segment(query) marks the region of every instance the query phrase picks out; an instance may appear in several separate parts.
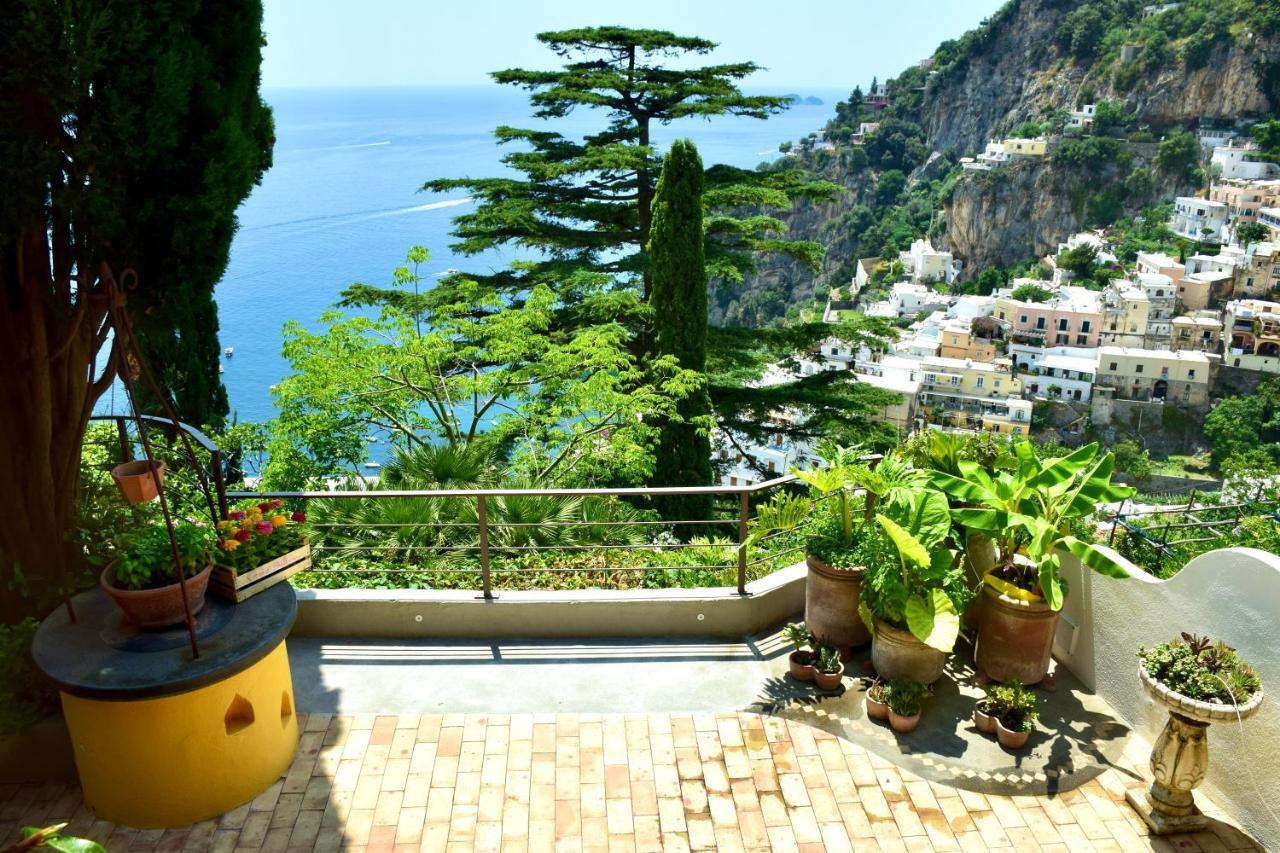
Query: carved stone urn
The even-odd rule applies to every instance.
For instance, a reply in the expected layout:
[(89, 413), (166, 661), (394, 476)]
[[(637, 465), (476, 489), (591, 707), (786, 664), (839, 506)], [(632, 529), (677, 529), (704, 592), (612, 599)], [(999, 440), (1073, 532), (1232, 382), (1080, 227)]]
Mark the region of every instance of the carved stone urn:
[(1208, 726), (1214, 722), (1228, 722), (1251, 717), (1264, 699), (1261, 689), (1243, 705), (1235, 706), (1193, 700), (1168, 688), (1151, 677), (1144, 666), (1139, 665), (1139, 674), (1144, 689), (1151, 698), (1168, 710), (1170, 717), (1152, 749), (1150, 764), (1154, 780), (1147, 790), (1130, 790), (1125, 797), (1155, 834), (1195, 832), (1206, 828), (1207, 820), (1195, 804), (1192, 790), (1203, 781), (1208, 768)]

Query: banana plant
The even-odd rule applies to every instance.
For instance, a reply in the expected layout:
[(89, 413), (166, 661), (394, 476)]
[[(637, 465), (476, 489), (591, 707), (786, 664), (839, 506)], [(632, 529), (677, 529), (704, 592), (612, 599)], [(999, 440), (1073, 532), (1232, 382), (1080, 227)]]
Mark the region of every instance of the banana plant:
[(958, 552), (947, 547), (952, 526), (947, 499), (941, 492), (919, 487), (903, 495), (889, 512), (876, 514), (876, 521), (892, 544), (896, 561), (867, 568), (858, 613), (873, 632), (876, 619), (907, 629), (924, 644), (943, 652), (952, 651), (959, 634), (960, 613), (971, 594), (964, 583)]
[[(1128, 577), (1128, 570), (1094, 542), (1082, 540), (1071, 533), (1072, 524), (1092, 515), (1099, 504), (1123, 500), (1133, 495), (1133, 488), (1110, 483), (1114, 470), (1114, 454), (1102, 454), (1097, 443), (1086, 445), (1063, 457), (1039, 459), (1030, 440), (1014, 444), (1016, 468), (991, 474), (974, 462), (959, 462), (961, 477), (935, 470), (929, 476), (930, 483), (963, 505), (951, 509), (952, 520), (968, 529), (986, 532), (996, 543), (999, 561), (993, 573), (1028, 592), (1039, 595), (1054, 611), (1062, 608), (1065, 591), (1060, 573), (1062, 552), (1071, 553), (1096, 572), (1113, 577)], [(1021, 564), (1017, 556), (1023, 556), (1030, 565)]]

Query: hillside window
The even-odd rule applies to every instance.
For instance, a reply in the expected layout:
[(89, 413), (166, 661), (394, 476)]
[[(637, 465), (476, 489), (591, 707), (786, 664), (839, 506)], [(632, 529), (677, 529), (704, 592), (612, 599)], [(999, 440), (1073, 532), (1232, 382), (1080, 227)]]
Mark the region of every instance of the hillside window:
[(1144, 372), (1144, 367), (1141, 363), (1135, 366), (1135, 373), (1140, 374)]
[(1190, 380), (1195, 378), (1195, 371), (1194, 369), (1190, 369), (1189, 371), (1188, 369), (1188, 379)]
[(1091, 321), (1087, 320), (1081, 321), (1081, 326), (1080, 330), (1082, 333), (1086, 333), (1090, 332), (1091, 328)]
[(776, 463), (773, 461), (769, 461), (767, 468), (770, 473), (776, 472)]
[(1112, 371), (1116, 371), (1118, 366), (1116, 362), (1111, 362), (1109, 365), (1109, 370)]
[(1086, 346), (1088, 341), (1087, 335), (1079, 334), (1076, 339), (1077, 346)]
[(1060, 318), (1058, 322), (1058, 331), (1064, 331), (1068, 330), (1068, 320), (1065, 318)]

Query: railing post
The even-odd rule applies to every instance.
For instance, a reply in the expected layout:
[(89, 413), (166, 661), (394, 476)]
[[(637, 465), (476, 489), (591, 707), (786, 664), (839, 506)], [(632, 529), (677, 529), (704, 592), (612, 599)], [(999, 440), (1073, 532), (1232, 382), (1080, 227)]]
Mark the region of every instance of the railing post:
[(746, 542), (748, 534), (748, 525), (750, 509), (749, 492), (743, 489), (740, 496), (740, 511), (738, 529), (738, 544), (737, 590), (739, 595), (746, 595), (746, 583), (747, 549)]
[(228, 515), (228, 509), (221, 450), (217, 449), (210, 452), (210, 463), (212, 471), (218, 511), (220, 519), (226, 519)]
[(487, 502), (485, 496), (479, 496), (477, 504), (480, 556), (482, 575), (482, 596), (486, 601), (493, 598), (491, 582), (487, 520)]

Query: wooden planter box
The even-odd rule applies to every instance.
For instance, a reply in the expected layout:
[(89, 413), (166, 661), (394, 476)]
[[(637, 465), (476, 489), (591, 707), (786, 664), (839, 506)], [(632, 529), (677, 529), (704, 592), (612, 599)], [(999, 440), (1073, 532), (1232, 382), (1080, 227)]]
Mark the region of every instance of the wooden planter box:
[(310, 569), (311, 565), (309, 542), (304, 542), (300, 547), (268, 562), (248, 570), (242, 570), (215, 564), (208, 591), (218, 596), (238, 603), (275, 584), (284, 581), (297, 572)]

